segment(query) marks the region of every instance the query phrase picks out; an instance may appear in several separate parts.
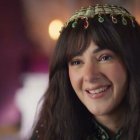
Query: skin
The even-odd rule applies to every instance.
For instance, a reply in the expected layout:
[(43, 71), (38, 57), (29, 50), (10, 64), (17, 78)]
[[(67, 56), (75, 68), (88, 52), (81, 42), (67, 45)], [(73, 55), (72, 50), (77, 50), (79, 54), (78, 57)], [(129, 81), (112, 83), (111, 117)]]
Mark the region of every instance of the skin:
[(88, 48), (81, 54), (72, 58), (68, 65), (69, 71), (69, 75), (70, 81), (75, 92), (80, 100), (92, 114), (93, 114), (97, 121), (98, 121), (109, 129), (113, 132), (117, 131), (117, 129), (121, 127), (122, 122), (123, 118), (124, 110), (123, 106), (121, 106), (121, 104), (125, 95), (127, 86), (127, 75), (126, 70), (124, 65), (120, 59), (115, 53), (110, 50), (107, 49), (101, 50), (92, 40)]

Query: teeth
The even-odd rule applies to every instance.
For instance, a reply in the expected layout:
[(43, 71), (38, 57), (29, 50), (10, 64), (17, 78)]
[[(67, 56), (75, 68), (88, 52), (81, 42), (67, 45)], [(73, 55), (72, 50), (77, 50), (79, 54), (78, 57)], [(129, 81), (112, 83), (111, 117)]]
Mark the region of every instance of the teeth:
[(107, 88), (108, 87), (104, 87), (94, 90), (90, 90), (89, 93), (93, 94), (97, 94), (101, 92), (104, 92)]

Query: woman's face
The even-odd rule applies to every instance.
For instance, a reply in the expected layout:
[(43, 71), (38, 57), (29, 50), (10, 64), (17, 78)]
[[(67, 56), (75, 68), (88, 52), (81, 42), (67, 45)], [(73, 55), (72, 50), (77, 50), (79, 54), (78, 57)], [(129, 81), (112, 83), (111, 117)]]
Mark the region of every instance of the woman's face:
[(115, 112), (118, 108), (119, 105), (123, 99), (124, 96), (126, 92), (127, 84), (127, 75), (126, 70), (123, 63), (122, 62), (116, 54), (110, 50), (106, 49), (102, 50), (93, 42), (91, 42), (88, 48), (80, 55), (76, 56), (72, 58), (68, 65), (69, 71), (69, 75), (70, 81), (74, 90), (78, 97), (81, 101), (92, 114), (96, 117), (106, 115), (108, 115), (114, 111)]

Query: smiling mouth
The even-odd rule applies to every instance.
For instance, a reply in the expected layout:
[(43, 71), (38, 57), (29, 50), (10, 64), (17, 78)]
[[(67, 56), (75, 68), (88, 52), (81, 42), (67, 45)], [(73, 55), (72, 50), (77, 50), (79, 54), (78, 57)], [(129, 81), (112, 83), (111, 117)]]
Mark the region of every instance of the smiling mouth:
[(86, 91), (90, 97), (95, 98), (99, 98), (104, 96), (106, 94), (104, 93), (108, 93), (105, 91), (109, 91), (107, 90), (112, 86), (108, 85), (110, 86), (106, 86), (95, 89), (87, 90)]

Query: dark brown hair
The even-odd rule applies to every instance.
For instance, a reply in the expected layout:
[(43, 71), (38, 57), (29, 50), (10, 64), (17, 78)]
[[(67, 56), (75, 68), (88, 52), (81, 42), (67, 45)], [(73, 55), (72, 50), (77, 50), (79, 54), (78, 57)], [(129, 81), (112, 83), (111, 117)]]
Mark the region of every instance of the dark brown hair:
[(93, 116), (89, 112), (79, 100), (76, 95), (71, 85), (68, 74), (68, 69), (67, 65), (71, 58), (76, 55), (83, 52), (88, 46), (92, 39), (98, 46), (102, 48), (106, 48), (111, 50), (120, 56), (126, 67), (128, 74), (129, 83), (129, 87), (125, 98), (127, 107), (126, 114), (126, 118), (123, 129), (123, 136), (125, 140), (140, 140), (140, 82), (140, 67), (139, 63), (140, 59), (140, 26), (135, 21), (135, 29), (129, 20), (127, 25), (122, 25), (120, 16), (118, 21), (120, 21), (116, 24), (114, 24), (109, 16), (104, 16), (105, 20), (103, 23), (99, 23), (96, 16), (94, 19), (89, 19), (89, 27), (86, 29), (84, 29), (82, 19), (75, 28), (71, 28), (71, 22), (62, 32), (57, 43), (52, 61), (50, 70), (49, 83), (48, 88), (43, 98), (43, 103), (39, 118), (35, 126), (33, 134), (31, 139), (46, 140), (85, 140), (86, 138), (92, 131), (93, 126), (92, 119)]

